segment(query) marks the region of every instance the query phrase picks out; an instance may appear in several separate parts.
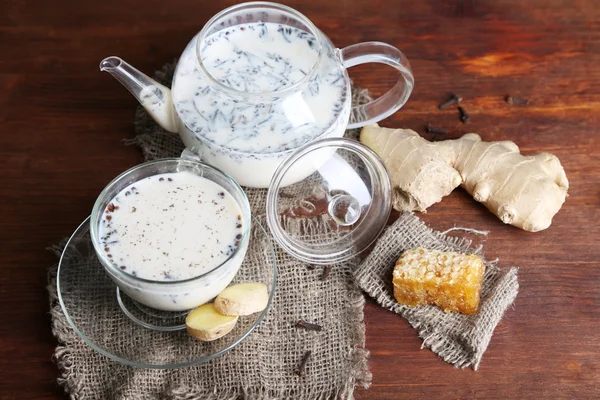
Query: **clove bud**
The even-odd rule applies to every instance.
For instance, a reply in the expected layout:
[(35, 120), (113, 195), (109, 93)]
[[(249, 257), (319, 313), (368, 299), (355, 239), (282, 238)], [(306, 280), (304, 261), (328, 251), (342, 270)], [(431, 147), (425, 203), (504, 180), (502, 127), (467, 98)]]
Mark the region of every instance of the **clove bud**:
[(462, 97), (459, 96), (455, 94), (453, 94), (451, 99), (443, 103), (438, 106), (439, 109), (442, 110), (453, 104), (458, 104), (462, 101)]
[(311, 355), (311, 351), (306, 351), (299, 365), (294, 371), (296, 375), (302, 376), (306, 367), (306, 365)]
[(442, 134), (447, 134), (448, 132), (447, 130), (440, 128), (430, 126), (432, 125), (430, 124), (429, 123), (426, 129), (427, 133)]
[(526, 99), (518, 98), (508, 95), (507, 95), (505, 99), (507, 103), (511, 105), (516, 104), (524, 104), (522, 105), (528, 104), (529, 101)]
[(322, 330), (322, 326), (318, 324), (312, 323), (307, 322), (302, 320), (300, 320), (296, 323), (296, 327), (301, 328), (312, 331), (320, 331)]
[(463, 123), (467, 123), (470, 121), (470, 117), (464, 108), (460, 106), (458, 106), (458, 108), (460, 115), (460, 119)]
[(329, 265), (327, 265), (323, 267), (323, 270), (322, 275), (320, 280), (323, 281), (327, 280), (331, 272), (331, 268), (333, 268)]

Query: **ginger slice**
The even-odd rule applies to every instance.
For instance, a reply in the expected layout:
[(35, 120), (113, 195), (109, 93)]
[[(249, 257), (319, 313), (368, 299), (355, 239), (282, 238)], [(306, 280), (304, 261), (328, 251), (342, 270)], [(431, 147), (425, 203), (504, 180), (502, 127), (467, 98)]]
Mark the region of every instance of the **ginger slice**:
[(215, 309), (221, 314), (234, 316), (241, 315), (248, 315), (262, 311), (266, 308), (269, 300), (268, 288), (265, 284), (257, 282), (249, 282), (232, 285), (223, 290), (216, 298), (214, 304)]
[(221, 338), (230, 332), (233, 328), (238, 320), (238, 316), (227, 316), (220, 313), (215, 309), (213, 303), (209, 303), (200, 306), (190, 312), (186, 318), (186, 327), (189, 334), (202, 341), (212, 341)]

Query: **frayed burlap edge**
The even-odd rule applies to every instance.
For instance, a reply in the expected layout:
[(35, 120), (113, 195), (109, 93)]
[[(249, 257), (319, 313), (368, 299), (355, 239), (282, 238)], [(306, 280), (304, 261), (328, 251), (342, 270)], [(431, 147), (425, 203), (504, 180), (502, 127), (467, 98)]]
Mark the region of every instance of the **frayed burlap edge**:
[[(80, 386), (80, 381), (77, 377), (76, 371), (74, 371), (71, 359), (71, 350), (65, 345), (75, 334), (65, 318), (61, 308), (57, 292), (57, 281), (58, 265), (54, 265), (48, 269), (48, 283), (47, 288), (49, 295), (50, 309), (52, 328), (52, 333), (57, 339), (59, 343), (56, 347), (53, 355), (53, 359), (60, 371), (60, 375), (57, 379), (57, 383), (69, 394), (72, 399), (78, 399), (77, 393)], [(58, 244), (46, 248), (59, 258), (68, 241), (67, 237)]]

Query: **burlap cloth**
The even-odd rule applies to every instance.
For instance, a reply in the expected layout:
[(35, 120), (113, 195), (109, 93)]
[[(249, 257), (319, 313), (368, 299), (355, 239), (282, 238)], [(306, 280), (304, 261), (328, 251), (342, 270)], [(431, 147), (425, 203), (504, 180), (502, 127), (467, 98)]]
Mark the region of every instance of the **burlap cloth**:
[[(472, 315), (465, 315), (458, 313), (446, 313), (434, 306), (408, 307), (398, 304), (393, 296), (392, 273), (396, 261), (404, 250), (417, 247), (482, 255), (483, 246), (471, 247), (471, 241), (465, 238), (450, 236), (429, 228), (412, 213), (403, 213), (379, 238), (373, 251), (368, 255), (355, 272), (356, 283), (382, 306), (403, 316), (418, 332), (423, 341), (423, 347), (429, 348), (444, 360), (458, 367), (472, 367), (476, 370), (489, 343), (494, 330), (507, 308), (511, 306), (518, 292), (517, 268), (511, 268), (505, 273), (497, 267), (497, 259), (491, 262), (484, 259), (486, 267), (478, 312)], [(478, 232), (468, 229), (458, 228), (452, 230)]]
[[(51, 269), (49, 283), (53, 332), (59, 341), (54, 355), (61, 374), (59, 382), (73, 399), (305, 399), (352, 399), (355, 386), (369, 387), (372, 377), (368, 370), (363, 315), (364, 299), (361, 288), (385, 307), (403, 315), (419, 332), (425, 344), (445, 360), (458, 366), (477, 366), (497, 324), (505, 310), (515, 298), (518, 288), (515, 268), (503, 276), (493, 263), (488, 262), (480, 312), (474, 316), (446, 314), (434, 307), (406, 308), (394, 303), (391, 287), (391, 268), (403, 249), (416, 246), (479, 252), (479, 248), (471, 250), (469, 241), (449, 237), (426, 228), (414, 215), (404, 214), (379, 240), (374, 250), (359, 267), (359, 259), (334, 265), (326, 282), (319, 280), (323, 269), (304, 264), (277, 248), (278, 281), (276, 295), (271, 309), (259, 327), (244, 341), (228, 353), (205, 364), (175, 370), (143, 369), (124, 366), (97, 353), (80, 339), (68, 324), (57, 301), (56, 284), (56, 268)], [(146, 160), (178, 156), (184, 148), (178, 136), (164, 131), (139, 107), (136, 113), (135, 122), (136, 137), (128, 142), (140, 146)], [(253, 214), (264, 224), (266, 190), (246, 189)], [(301, 318), (324, 325), (321, 333), (296, 329), (293, 324)], [(156, 79), (167, 85), (171, 82), (174, 64), (170, 63), (155, 74)], [(313, 352), (303, 376), (297, 376), (294, 371), (307, 349)], [(353, 89), (353, 104), (362, 104), (370, 100), (367, 91)], [(329, 240), (335, 232), (307, 229), (315, 240)], [(168, 342), (148, 347), (149, 352), (173, 351)], [(348, 131), (346, 136), (357, 137), (357, 131)], [(300, 187), (295, 190), (310, 192), (311, 188)], [(102, 324), (91, 316), (89, 323)], [(125, 343), (125, 346), (139, 346), (139, 343)]]
[[(175, 370), (143, 369), (124, 366), (97, 353), (80, 339), (68, 324), (57, 301), (56, 284), (56, 268), (51, 271), (49, 285), (53, 331), (60, 343), (55, 352), (55, 358), (61, 373), (60, 382), (73, 399), (239, 399), (351, 399), (356, 385), (369, 387), (371, 379), (367, 363), (368, 353), (365, 349), (365, 328), (363, 318), (364, 297), (360, 289), (353, 284), (352, 273), (357, 268), (358, 260), (334, 265), (327, 280), (321, 281), (323, 268), (306, 265), (277, 248), (278, 277), (276, 294), (271, 309), (257, 329), (239, 345), (229, 352), (204, 364)], [(164, 132), (141, 107), (136, 111), (135, 124), (136, 137), (128, 142), (140, 146), (146, 160), (179, 156), (184, 147), (178, 135)], [(266, 190), (245, 188), (253, 214), (266, 229), (265, 206)], [(146, 347), (153, 352), (171, 352), (178, 342), (141, 343), (139, 333), (135, 342), (124, 337), (113, 338), (122, 341), (122, 347)], [(311, 240), (330, 241), (335, 232), (292, 222), (287, 229), (295, 226), (304, 229)], [(306, 331), (293, 326), (300, 319), (321, 324), (324, 328), (321, 332)], [(171, 80), (174, 64), (168, 64), (155, 75), (158, 80), (168, 85)], [(294, 372), (306, 351), (312, 352), (303, 376), (297, 376)], [(99, 321), (90, 314), (90, 320), (81, 323), (109, 325), (123, 316), (108, 316)], [(366, 91), (354, 90), (352, 99), (355, 104), (364, 104), (370, 99)], [(310, 195), (312, 188), (305, 185), (294, 185), (296, 193), (301, 199), (303, 191)], [(245, 260), (262, 259), (252, 255), (263, 250), (259, 248), (249, 248)]]

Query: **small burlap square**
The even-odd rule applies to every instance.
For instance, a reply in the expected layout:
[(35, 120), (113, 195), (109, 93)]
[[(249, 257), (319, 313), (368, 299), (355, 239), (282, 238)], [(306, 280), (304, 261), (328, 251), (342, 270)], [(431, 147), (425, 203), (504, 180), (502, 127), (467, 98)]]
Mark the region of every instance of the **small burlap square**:
[(404, 250), (417, 247), (482, 255), (482, 246), (471, 247), (471, 241), (464, 238), (448, 236), (444, 233), (432, 230), (413, 214), (404, 212), (383, 234), (378, 240), (375, 247), (355, 271), (355, 278), (358, 285), (382, 306), (401, 315), (416, 329), (423, 340), (423, 347), (429, 348), (445, 361), (459, 367), (472, 367), (476, 371), (495, 329), (507, 308), (511, 306), (518, 293), (517, 268), (511, 268), (505, 273), (498, 268), (495, 261), (491, 262), (485, 260), (486, 270), (482, 286), (479, 310), (476, 314), (468, 315), (457, 313), (447, 313), (434, 306), (409, 307), (398, 304), (393, 295), (392, 274), (396, 261)]
[[(367, 363), (368, 352), (364, 349), (365, 329), (363, 318), (364, 295), (353, 283), (352, 274), (358, 264), (357, 260), (334, 265), (327, 280), (321, 280), (322, 268), (314, 268), (293, 258), (277, 248), (277, 290), (271, 309), (259, 327), (237, 347), (220, 357), (200, 365), (174, 370), (141, 369), (124, 366), (97, 353), (81, 340), (67, 322), (57, 301), (56, 284), (56, 269), (51, 270), (49, 286), (53, 332), (60, 342), (55, 352), (55, 358), (61, 372), (60, 382), (73, 399), (287, 399), (352, 399), (355, 385), (368, 387), (371, 379)], [(128, 142), (141, 147), (146, 160), (179, 156), (184, 147), (178, 135), (163, 131), (141, 107), (137, 110), (135, 123), (136, 137)], [(265, 205), (266, 189), (245, 189), (253, 214), (265, 226)], [(311, 239), (324, 241), (331, 240), (335, 232), (324, 230), (318, 231), (306, 224), (302, 229), (311, 234)], [(306, 331), (295, 327), (295, 323), (300, 319), (321, 324), (324, 329), (320, 332)], [(147, 345), (147, 352), (173, 352), (177, 344), (167, 342)], [(304, 353), (309, 350), (313, 352), (302, 377), (293, 373)], [(167, 85), (171, 80), (174, 64), (169, 64), (156, 74), (158, 80)], [(365, 91), (353, 90), (353, 104), (364, 104), (370, 99)], [(114, 338), (123, 341), (123, 346), (137, 346), (144, 351), (139, 342), (128, 343), (126, 338)], [(262, 249), (249, 249), (245, 259), (252, 260), (252, 252)], [(104, 324), (90, 315), (89, 324)], [(310, 188), (300, 186), (295, 190), (310, 192)]]

